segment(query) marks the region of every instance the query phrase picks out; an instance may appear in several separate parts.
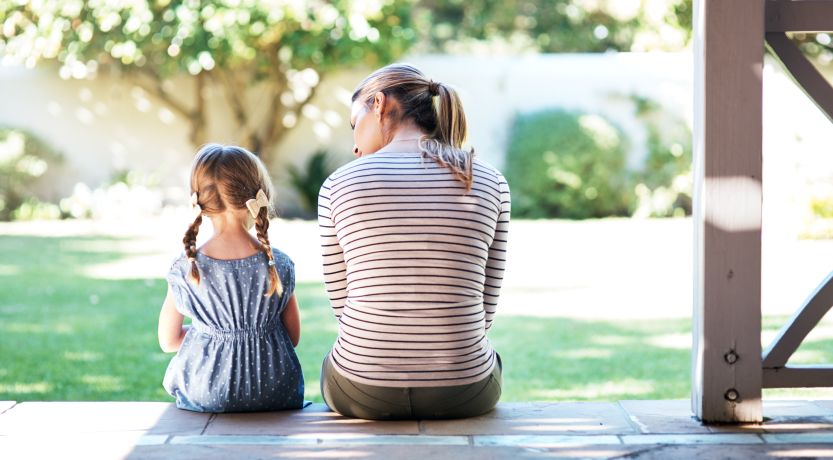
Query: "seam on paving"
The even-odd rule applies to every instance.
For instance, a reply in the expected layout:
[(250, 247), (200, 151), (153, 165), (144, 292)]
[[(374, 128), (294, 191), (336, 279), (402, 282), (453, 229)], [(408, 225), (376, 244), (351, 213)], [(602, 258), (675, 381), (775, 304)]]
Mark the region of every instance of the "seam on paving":
[(661, 445), (653, 445), (655, 446), (650, 446), (643, 449), (639, 449), (631, 452), (624, 453), (620, 456), (612, 458), (626, 459), (629, 458), (634, 458), (643, 454), (653, 451), (657, 450), (662, 449), (667, 446)]
[(629, 426), (633, 429), (636, 434), (649, 434), (642, 431), (642, 430), (632, 418), (631, 419), (632, 415), (621, 405), (621, 401), (616, 401), (616, 405), (624, 416)]
[(216, 418), (217, 414), (211, 414), (207, 420), (205, 425), (202, 430), (201, 429), (200, 435), (203, 435), (209, 426), (215, 418)]
[(18, 402), (14, 401), (13, 400), (13, 404), (7, 408), (2, 411), (0, 411), (0, 415), (4, 414), (18, 405)]

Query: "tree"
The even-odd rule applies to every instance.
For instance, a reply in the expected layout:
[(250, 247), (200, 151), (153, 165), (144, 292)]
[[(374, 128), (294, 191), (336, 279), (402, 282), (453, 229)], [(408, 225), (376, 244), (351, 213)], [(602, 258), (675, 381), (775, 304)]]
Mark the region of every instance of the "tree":
[[(0, 2), (0, 53), (4, 60), (32, 67), (46, 61), (57, 61), (62, 78), (91, 78), (105, 69), (116, 70), (156, 97), (175, 113), (187, 120), (190, 127), (190, 141), (196, 146), (208, 141), (206, 88), (212, 85), (223, 92), (240, 134), (237, 142), (260, 154), (268, 164), (280, 139), (296, 123), (300, 113), (313, 97), (323, 77), (334, 69), (361, 64), (376, 66), (390, 62), (402, 54), (413, 42), (415, 35), (410, 23), (411, 0), (333, 0), (90, 0), (34, 1), (18, 0)], [(191, 95), (175, 92), (170, 78), (186, 75), (193, 82)], [(253, 87), (263, 88), (267, 97), (252, 102), (246, 93)], [(268, 107), (265, 111), (250, 109), (255, 104)]]
[(415, 9), (415, 20), (420, 36), (419, 45), (427, 50), (455, 51), (475, 48), (483, 43), (496, 42), (504, 44), (510, 51), (525, 50), (551, 53), (566, 52), (642, 51), (653, 50), (681, 50), (690, 42), (691, 34), (692, 0), (641, 1), (637, 0), (421, 0), (419, 9)]

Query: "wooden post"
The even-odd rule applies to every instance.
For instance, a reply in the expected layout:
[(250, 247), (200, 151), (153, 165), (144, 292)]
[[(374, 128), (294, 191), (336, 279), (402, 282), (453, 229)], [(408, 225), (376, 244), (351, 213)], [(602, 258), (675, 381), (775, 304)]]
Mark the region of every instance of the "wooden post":
[(761, 391), (762, 387), (761, 332), (761, 284), (762, 76), (764, 45), (764, 0), (694, 0), (695, 113), (694, 122), (694, 294), (692, 366), (692, 406), (694, 414), (705, 423), (758, 422), (762, 420)]

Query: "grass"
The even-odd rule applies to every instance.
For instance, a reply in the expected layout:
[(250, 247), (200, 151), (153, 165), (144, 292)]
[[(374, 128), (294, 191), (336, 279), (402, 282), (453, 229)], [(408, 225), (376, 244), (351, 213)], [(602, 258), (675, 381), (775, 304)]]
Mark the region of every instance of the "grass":
[[(104, 400), (171, 401), (160, 385), (170, 355), (160, 352), (156, 340), (156, 320), (166, 287), (163, 279), (104, 280), (84, 272), (88, 266), (119, 261), (125, 257), (123, 239), (94, 237), (34, 237), (2, 236), (0, 244), (0, 400)], [(489, 336), (504, 361), (504, 401), (610, 401), (622, 399), (666, 399), (687, 398), (690, 390), (690, 321), (685, 319), (638, 321), (596, 321), (562, 318), (500, 316)], [(336, 327), (321, 284), (298, 284), (297, 295), (302, 308), (302, 342), (297, 350), (305, 373), (307, 399), (320, 401), (318, 382), (321, 361), (336, 337)], [(833, 337), (824, 334), (801, 347), (799, 361), (833, 362)], [(765, 318), (765, 330), (776, 330), (787, 318)], [(787, 396), (806, 394), (789, 389), (764, 394)]]

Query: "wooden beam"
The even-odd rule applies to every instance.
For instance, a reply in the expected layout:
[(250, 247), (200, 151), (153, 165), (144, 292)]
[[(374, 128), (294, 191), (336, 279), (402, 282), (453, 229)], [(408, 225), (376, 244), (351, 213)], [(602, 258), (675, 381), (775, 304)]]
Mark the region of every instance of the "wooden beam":
[(827, 365), (821, 365), (805, 366), (793, 365), (777, 368), (765, 368), (763, 374), (763, 386), (766, 388), (799, 388), (822, 387), (829, 387), (833, 386), (833, 366)]
[(829, 0), (766, 0), (766, 32), (820, 32), (833, 31), (833, 1)]
[(800, 309), (796, 311), (788, 322), (783, 326), (778, 335), (763, 354), (763, 367), (768, 368), (781, 368), (785, 366), (790, 358), (813, 328), (817, 325), (833, 305), (833, 272), (827, 277), (808, 298)]
[(762, 386), (761, 344), (761, 285), (762, 77), (764, 46), (764, 2), (757, 0), (694, 0), (695, 113), (694, 124), (694, 286), (692, 404), (694, 414), (705, 423), (761, 422), (762, 418), (761, 392)]
[(773, 54), (781, 63), (783, 67), (791, 76), (796, 83), (826, 116), (833, 123), (833, 88), (830, 84), (811, 63), (794, 43), (783, 33), (766, 33), (766, 41)]

